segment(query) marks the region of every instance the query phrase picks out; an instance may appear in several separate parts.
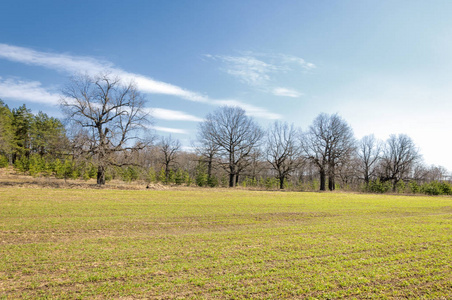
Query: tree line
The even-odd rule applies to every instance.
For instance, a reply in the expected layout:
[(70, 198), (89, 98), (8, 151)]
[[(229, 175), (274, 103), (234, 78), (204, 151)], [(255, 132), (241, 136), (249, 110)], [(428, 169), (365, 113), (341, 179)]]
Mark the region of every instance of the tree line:
[(339, 189), (375, 192), (405, 192), (435, 194), (452, 194), (449, 175), (444, 167), (424, 165), (419, 149), (409, 136), (402, 134), (392, 135), (385, 141), (377, 140), (372, 134), (356, 141), (352, 129), (345, 120), (337, 114), (319, 114), (307, 129), (303, 130), (285, 122), (276, 121), (265, 130), (240, 107), (223, 106), (208, 114), (199, 125), (196, 139), (192, 145), (195, 151), (183, 151), (180, 141), (171, 137), (157, 137), (149, 133), (150, 118), (145, 108), (145, 100), (132, 82), (126, 83), (111, 74), (100, 74), (96, 76), (85, 75), (73, 77), (62, 93), (61, 109), (65, 116), (64, 122), (40, 112), (34, 116), (25, 105), (12, 109), (0, 101), (0, 166), (13, 165), (17, 170), (36, 176), (55, 176), (61, 178), (95, 178), (100, 186), (110, 179), (135, 180), (173, 184), (234, 187), (241, 186), (274, 189), (311, 190), (332, 190)]
[(337, 114), (330, 115), (322, 113), (317, 116), (307, 130), (303, 131), (285, 122), (276, 121), (265, 131), (247, 115), (243, 109), (236, 107), (222, 107), (207, 116), (199, 126), (197, 151), (208, 165), (216, 165), (229, 175), (229, 188), (238, 185), (240, 176), (246, 182), (249, 177), (255, 183), (257, 178), (275, 178), (281, 190), (289, 186), (303, 188), (315, 186), (322, 191), (328, 190), (332, 191), (337, 188), (375, 192), (399, 191), (424, 192), (430, 194), (450, 194), (450, 178), (445, 168), (434, 166), (427, 167), (423, 164), (420, 152), (410, 137), (404, 134), (392, 135), (385, 141), (379, 141), (371, 134), (357, 141), (350, 126)]

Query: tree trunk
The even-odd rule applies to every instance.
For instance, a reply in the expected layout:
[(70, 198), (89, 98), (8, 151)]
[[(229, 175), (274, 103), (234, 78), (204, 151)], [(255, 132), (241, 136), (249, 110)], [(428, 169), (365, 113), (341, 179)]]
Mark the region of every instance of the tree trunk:
[(325, 171), (326, 170), (322, 169), (320, 171), (320, 191), (325, 191), (326, 189), (326, 176)]
[(394, 179), (393, 182), (393, 189), (392, 189), (395, 194), (397, 188), (397, 184), (399, 180)]
[(328, 187), (330, 191), (336, 190), (335, 189), (335, 180), (334, 175), (329, 175), (328, 182)]
[(239, 176), (238, 172), (235, 176), (235, 186), (238, 186), (239, 180)]
[(279, 178), (280, 184), (280, 189), (284, 189), (284, 183), (285, 177), (284, 176), (280, 176)]
[(100, 185), (105, 185), (105, 167), (103, 166), (98, 166), (97, 177), (97, 184)]
[(165, 164), (165, 180), (166, 182), (164, 183), (168, 184), (169, 182), (169, 164), (167, 161)]
[(229, 175), (229, 187), (234, 187), (234, 175), (235, 174), (231, 173)]
[(213, 158), (211, 157), (209, 157), (208, 166), (207, 172), (208, 178), (209, 183), (211, 179), (212, 169), (212, 162)]
[(335, 189), (335, 164), (331, 162), (329, 163), (328, 172), (328, 187), (330, 191), (334, 191)]

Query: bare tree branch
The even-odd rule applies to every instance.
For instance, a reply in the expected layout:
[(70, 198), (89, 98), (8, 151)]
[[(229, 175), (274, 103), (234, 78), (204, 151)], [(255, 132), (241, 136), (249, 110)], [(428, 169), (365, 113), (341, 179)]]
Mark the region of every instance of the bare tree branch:
[[(144, 99), (138, 91), (134, 83), (124, 84), (119, 77), (106, 73), (92, 77), (88, 75), (81, 75), (73, 77), (68, 85), (63, 91), (63, 96), (60, 102), (61, 109), (66, 116), (69, 124), (74, 133), (73, 137), (74, 149), (80, 153), (92, 155), (98, 165), (98, 184), (105, 184), (105, 172), (107, 167), (111, 165), (117, 165), (134, 164), (127, 160), (132, 152), (142, 149), (149, 143), (139, 135), (139, 131), (148, 120), (148, 115), (144, 109)], [(120, 152), (122, 161), (117, 161)]]

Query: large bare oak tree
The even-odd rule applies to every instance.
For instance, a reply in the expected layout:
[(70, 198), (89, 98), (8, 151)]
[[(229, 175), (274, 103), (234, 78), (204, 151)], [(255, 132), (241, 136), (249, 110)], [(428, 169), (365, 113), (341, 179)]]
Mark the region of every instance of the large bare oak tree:
[(352, 129), (338, 114), (329, 115), (321, 112), (314, 120), (312, 124), (302, 138), (302, 145), (305, 155), (318, 167), (320, 176), (320, 190), (326, 190), (326, 177), (328, 174), (328, 186), (329, 190), (335, 190), (335, 184), (336, 168), (339, 164), (343, 164), (351, 155), (355, 148), (355, 141)]
[(421, 156), (418, 149), (410, 137), (404, 134), (397, 135), (390, 135), (386, 143), (383, 153), (382, 163), (384, 175), (382, 178), (383, 181), (391, 180), (393, 184), (393, 191), (396, 191), (397, 183), (402, 180), (406, 179), (410, 172), (418, 161), (420, 160)]
[(238, 107), (224, 106), (209, 114), (208, 114), (205, 120), (199, 126), (199, 139), (210, 141), (218, 148), (218, 152), (225, 162), (224, 166), (229, 175), (229, 187), (233, 187), (237, 183), (239, 174), (245, 166), (249, 165), (248, 160), (255, 147), (257, 147), (264, 134), (261, 128), (254, 121), (251, 117), (247, 116), (244, 110)]
[(69, 129), (73, 133), (74, 151), (91, 156), (97, 164), (97, 184), (105, 184), (105, 175), (107, 167), (114, 165), (118, 166), (134, 163), (127, 159), (135, 152), (144, 148), (147, 144), (138, 132), (148, 120), (148, 116), (144, 108), (145, 101), (133, 82), (123, 83), (119, 77), (107, 73), (94, 76), (82, 75), (71, 78), (70, 82), (63, 91), (63, 96), (60, 102), (62, 110), (67, 118)]
[(267, 133), (267, 138), (265, 150), (267, 160), (275, 171), (277, 172), (277, 176), (280, 184), (280, 189), (284, 189), (284, 182), (290, 175), (300, 164), (302, 162), (301, 157), (301, 148), (299, 144), (299, 130), (296, 129), (293, 124), (289, 126), (287, 123), (282, 123), (277, 121), (272, 124)]

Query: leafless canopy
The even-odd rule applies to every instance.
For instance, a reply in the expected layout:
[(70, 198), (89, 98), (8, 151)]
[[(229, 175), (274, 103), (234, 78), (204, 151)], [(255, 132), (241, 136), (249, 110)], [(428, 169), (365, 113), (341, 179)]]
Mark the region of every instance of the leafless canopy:
[(280, 182), (280, 188), (283, 189), (285, 180), (290, 174), (293, 171), (298, 167), (301, 162), (301, 150), (298, 139), (299, 135), (299, 131), (295, 129), (293, 124), (289, 126), (287, 123), (283, 123), (276, 121), (269, 129), (267, 133), (267, 138), (265, 150), (267, 160), (276, 172)]
[[(63, 91), (63, 96), (60, 103), (63, 112), (66, 116), (70, 127), (73, 132), (74, 150), (82, 153), (91, 155), (98, 163), (98, 184), (105, 184), (105, 168), (110, 165), (131, 164), (126, 159), (129, 153), (142, 149), (146, 146), (146, 142), (139, 136), (138, 131), (148, 120), (148, 116), (144, 109), (144, 99), (133, 83), (124, 84), (119, 77), (109, 74), (100, 74), (96, 76), (83, 75), (74, 77)], [(121, 161), (116, 160), (119, 154), (123, 156)]]
[(215, 158), (219, 150), (219, 146), (212, 140), (205, 136), (203, 132), (198, 131), (197, 144), (195, 145), (196, 153), (201, 157), (201, 161), (207, 164), (207, 170), (208, 182), (211, 179), (214, 166)]
[(174, 139), (170, 136), (166, 137), (163, 137), (158, 145), (158, 146), (160, 150), (163, 155), (163, 157), (162, 157), (165, 170), (166, 181), (168, 182), (169, 177), (169, 173), (171, 165), (176, 161), (177, 155), (181, 148), (181, 144), (179, 140), (175, 139)]
[(338, 164), (342, 163), (350, 157), (354, 150), (355, 146), (355, 142), (352, 129), (341, 117), (336, 114), (330, 115), (322, 113), (314, 120), (307, 133), (302, 136), (302, 145), (304, 153), (310, 160), (316, 164), (319, 169), (320, 177), (320, 190), (325, 190), (326, 175), (328, 172), (328, 185), (330, 190), (335, 190), (335, 169)]
[(376, 175), (376, 172), (379, 160), (380, 160), (383, 147), (382, 143), (376, 139), (374, 135), (367, 135), (360, 140), (358, 144), (357, 154), (359, 159), (359, 172), (361, 173), (366, 184), (369, 184), (371, 178)]
[(199, 135), (202, 139), (210, 141), (218, 148), (219, 153), (225, 161), (225, 168), (229, 175), (229, 186), (234, 187), (240, 172), (247, 164), (247, 159), (263, 136), (263, 130), (256, 124), (252, 118), (246, 115), (244, 110), (238, 107), (223, 106), (212, 113), (207, 115), (206, 120), (199, 125)]
[(387, 141), (385, 146), (382, 164), (383, 164), (384, 174), (383, 180), (392, 180), (393, 184), (393, 189), (395, 192), (397, 183), (407, 177), (415, 164), (421, 157), (417, 148), (411, 138), (404, 134), (400, 134), (398, 135), (391, 135)]

